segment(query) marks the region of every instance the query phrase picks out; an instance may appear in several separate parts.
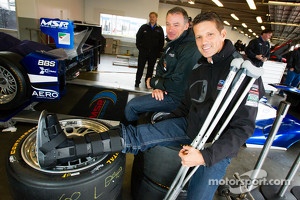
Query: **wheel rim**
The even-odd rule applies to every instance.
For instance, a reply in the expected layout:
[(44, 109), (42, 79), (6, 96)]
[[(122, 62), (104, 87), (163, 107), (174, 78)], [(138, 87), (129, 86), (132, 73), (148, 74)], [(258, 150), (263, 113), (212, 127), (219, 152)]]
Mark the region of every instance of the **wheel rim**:
[(0, 65), (0, 104), (3, 104), (8, 103), (13, 100), (17, 93), (17, 82), (15, 78), (12, 73), (10, 73), (7, 69)]
[[(73, 173), (85, 170), (89, 168), (98, 164), (108, 156), (108, 154), (103, 154), (102, 156), (94, 157), (87, 157), (82, 159), (78, 159), (67, 163), (63, 165), (59, 165), (54, 168), (50, 169), (41, 169), (37, 162), (36, 151), (36, 134), (37, 130), (35, 129), (24, 141), (21, 148), (21, 155), (24, 161), (30, 166), (35, 169), (39, 171), (55, 174)], [(68, 119), (64, 120), (60, 120), (60, 123), (67, 137), (80, 136), (93, 132), (102, 132), (108, 130), (108, 126), (102, 123), (95, 120), (83, 119)]]

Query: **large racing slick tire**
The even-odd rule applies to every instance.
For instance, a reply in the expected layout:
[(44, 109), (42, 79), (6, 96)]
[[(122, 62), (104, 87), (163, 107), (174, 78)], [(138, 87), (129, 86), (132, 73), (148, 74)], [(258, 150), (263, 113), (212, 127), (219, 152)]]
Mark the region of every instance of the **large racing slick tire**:
[[(181, 161), (178, 155), (180, 148), (178, 147), (167, 147), (157, 146), (144, 152), (140, 152), (136, 155), (135, 155), (132, 169), (131, 186), (131, 190), (132, 196), (134, 200), (146, 200), (163, 199), (167, 193), (169, 189), (181, 166)], [(183, 200), (187, 199), (187, 184), (176, 199), (179, 200)]]
[(2, 51), (4, 52), (0, 52), (0, 110), (9, 110), (14, 109), (21, 105), (30, 99), (31, 95), (30, 81), (27, 74), (25, 70), (20, 63), (23, 57), (18, 54), (12, 52), (8, 52)]
[[(111, 200), (120, 199), (122, 195), (121, 190), (124, 174), (125, 166), (125, 154), (120, 153), (106, 154), (96, 157), (87, 157), (83, 159), (78, 159), (67, 163), (63, 165), (59, 165), (54, 168), (48, 169), (41, 169), (37, 162), (35, 145), (37, 128), (35, 127), (24, 133), (15, 143), (11, 149), (6, 167), (11, 193), (14, 199), (31, 200), (61, 200), (72, 199), (83, 200), (100, 199)], [(83, 135), (87, 133), (96, 131), (101, 132), (108, 130), (109, 126), (97, 120), (89, 119), (70, 119), (60, 120), (60, 124), (69, 138), (75, 135)]]

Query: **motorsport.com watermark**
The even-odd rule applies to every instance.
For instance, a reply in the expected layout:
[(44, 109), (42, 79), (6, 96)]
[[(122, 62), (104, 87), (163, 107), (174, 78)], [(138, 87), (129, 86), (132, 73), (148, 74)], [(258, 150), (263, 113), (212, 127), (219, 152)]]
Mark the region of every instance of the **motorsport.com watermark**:
[[(218, 180), (219, 179), (209, 179), (208, 185), (227, 185), (229, 188), (230, 192), (234, 194), (238, 194), (249, 191), (249, 189), (252, 190), (256, 188), (257, 187), (264, 185), (273, 185), (277, 186), (284, 185), (290, 185), (291, 181), (284, 179), (271, 179), (267, 180), (267, 172), (264, 170), (252, 170), (247, 172), (240, 175), (239, 174), (239, 179), (232, 178), (232, 179), (227, 178)], [(256, 178), (255, 179), (251, 179), (251, 177), (254, 173), (256, 174)]]

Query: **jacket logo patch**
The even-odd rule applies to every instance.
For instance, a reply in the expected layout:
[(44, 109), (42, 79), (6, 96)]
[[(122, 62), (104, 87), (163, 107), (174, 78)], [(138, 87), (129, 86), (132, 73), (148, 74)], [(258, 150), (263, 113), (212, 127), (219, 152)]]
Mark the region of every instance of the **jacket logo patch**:
[(223, 80), (219, 80), (217, 87), (217, 90), (221, 90), (223, 87), (225, 81)]
[(259, 94), (258, 85), (254, 84), (251, 88), (248, 94), (247, 98), (246, 103), (245, 105), (253, 107), (258, 107), (259, 98)]

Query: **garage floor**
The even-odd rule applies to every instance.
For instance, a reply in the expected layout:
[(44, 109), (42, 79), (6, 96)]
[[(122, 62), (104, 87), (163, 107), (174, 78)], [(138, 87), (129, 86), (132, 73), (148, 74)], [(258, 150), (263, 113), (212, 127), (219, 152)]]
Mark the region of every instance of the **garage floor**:
[[(80, 76), (70, 83), (89, 86), (90, 85), (100, 85), (103, 87), (128, 90), (129, 92), (129, 99), (135, 96), (151, 92), (143, 86), (143, 79), (139, 89), (134, 88), (134, 84), (136, 68), (124, 66), (112, 65), (116, 58), (115, 56), (105, 55), (101, 55), (101, 62), (98, 68), (98, 71), (88, 72), (82, 72)], [(9, 193), (5, 169), (5, 164), (9, 150), (19, 136), (26, 131), (35, 126), (38, 115), (38, 112), (30, 121), (32, 123), (24, 122), (17, 122), (14, 127), (18, 128), (16, 132), (0, 132), (0, 144), (1, 148), (0, 155), (0, 173), (3, 174), (0, 178), (0, 199), (7, 200), (13, 199)], [(290, 169), (300, 150), (300, 143), (298, 142), (286, 151), (271, 149), (262, 168), (267, 171), (267, 178), (270, 179), (280, 180), (285, 179)], [(254, 169), (254, 167), (261, 152), (261, 149), (257, 149), (242, 147), (237, 157), (231, 160), (232, 162), (227, 171), (226, 177), (231, 180), (235, 172), (242, 174)], [(127, 153), (126, 158), (126, 167), (122, 193), (123, 200), (131, 200), (130, 187), (130, 180), (133, 155)], [(298, 169), (294, 178), (287, 190), (286, 194), (290, 195), (290, 189), (294, 186), (300, 186), (300, 170)], [(285, 100), (277, 95), (272, 97), (268, 96), (268, 101), (273, 105), (278, 105), (280, 101)], [(300, 120), (300, 113), (296, 110), (290, 110), (289, 112)], [(214, 200), (227, 199), (216, 194)], [(119, 122), (110, 121), (113, 125)]]

